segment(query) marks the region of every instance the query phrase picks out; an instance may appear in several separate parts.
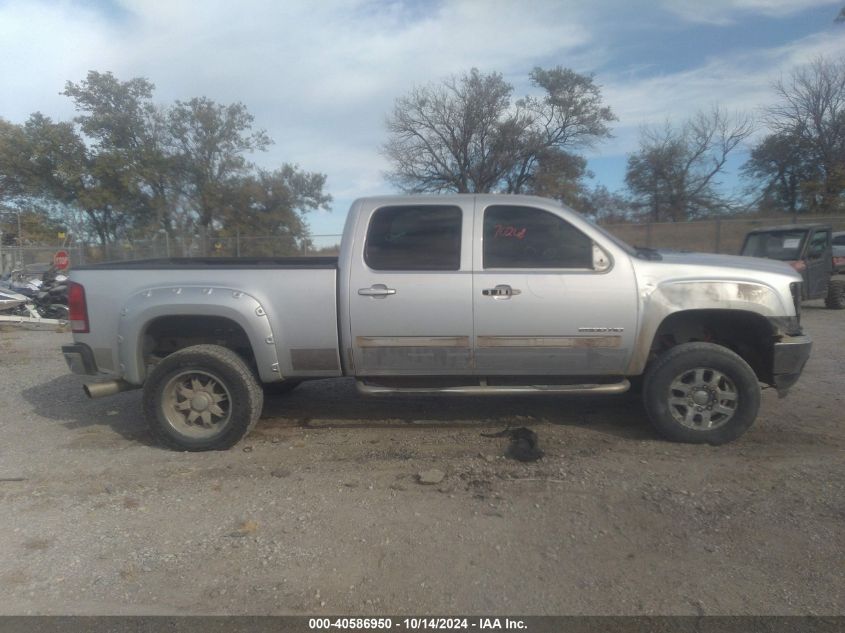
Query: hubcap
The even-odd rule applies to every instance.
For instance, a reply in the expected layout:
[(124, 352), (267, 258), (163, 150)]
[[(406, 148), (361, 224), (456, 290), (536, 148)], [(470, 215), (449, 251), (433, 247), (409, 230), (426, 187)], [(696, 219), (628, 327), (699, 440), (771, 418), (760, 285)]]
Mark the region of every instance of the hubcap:
[(174, 430), (183, 435), (198, 438), (207, 438), (218, 434), (224, 429), (231, 416), (231, 399), (227, 387), (219, 377), (208, 372), (197, 370), (191, 370), (176, 375), (169, 380), (163, 389), (162, 410), (167, 421)]
[(710, 393), (706, 390), (702, 389), (694, 392), (692, 396), (693, 401), (698, 405), (704, 405), (708, 403), (710, 399)]
[(739, 396), (733, 381), (726, 375), (712, 368), (699, 367), (685, 371), (676, 376), (669, 386), (669, 408), (673, 418), (683, 426), (696, 430), (711, 430), (722, 426), (731, 420), (736, 412), (739, 401)]

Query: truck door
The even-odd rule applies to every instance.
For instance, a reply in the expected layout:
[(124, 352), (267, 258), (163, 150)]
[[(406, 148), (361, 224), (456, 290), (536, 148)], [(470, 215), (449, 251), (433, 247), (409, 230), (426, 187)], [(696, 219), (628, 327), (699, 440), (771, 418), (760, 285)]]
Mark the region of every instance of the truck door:
[(825, 228), (813, 232), (808, 241), (806, 253), (806, 268), (805, 275), (807, 287), (807, 297), (811, 299), (824, 297), (827, 291), (827, 287), (832, 271), (831, 232)]
[(471, 241), (473, 217), (471, 196), (463, 202), (452, 204), (405, 204), (377, 207), (360, 218), (356, 238), (364, 243), (352, 260), (349, 288), (350, 334), (355, 372), (357, 376), (470, 374), (472, 362), (472, 250)]
[(476, 244), (483, 244), (476, 250), (473, 294), (474, 308), (476, 373), (483, 375), (622, 375), (632, 352), (636, 333), (638, 305), (636, 285), (630, 259), (621, 257), (615, 261), (589, 237), (558, 213), (529, 206), (492, 204), (478, 210), (475, 230)]

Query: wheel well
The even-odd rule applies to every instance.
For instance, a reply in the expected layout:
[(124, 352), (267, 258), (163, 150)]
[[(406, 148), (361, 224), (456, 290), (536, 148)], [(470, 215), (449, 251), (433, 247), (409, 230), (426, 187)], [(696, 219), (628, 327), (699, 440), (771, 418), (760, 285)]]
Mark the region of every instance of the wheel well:
[(162, 316), (148, 323), (143, 336), (143, 356), (145, 365), (154, 364), (166, 356), (186, 347), (203, 344), (212, 344), (228, 348), (240, 355), (250, 366), (255, 367), (256, 363), (250, 340), (242, 327), (234, 321), (224, 317), (197, 315)]
[(751, 367), (759, 379), (768, 384), (772, 384), (772, 354), (773, 338), (776, 333), (771, 323), (763, 316), (749, 311), (712, 309), (682, 311), (668, 316), (660, 325), (653, 340), (649, 356), (649, 362), (676, 345), (689, 342), (709, 342), (725, 346), (741, 356)]

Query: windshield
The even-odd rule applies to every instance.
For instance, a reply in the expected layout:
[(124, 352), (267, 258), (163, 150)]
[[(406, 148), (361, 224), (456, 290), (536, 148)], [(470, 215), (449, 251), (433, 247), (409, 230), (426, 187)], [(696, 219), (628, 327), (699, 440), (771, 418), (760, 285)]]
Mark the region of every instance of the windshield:
[(749, 234), (743, 247), (741, 255), (774, 259), (784, 261), (798, 260), (802, 251), (804, 241), (806, 237), (806, 231), (794, 230), (796, 231), (785, 230), (763, 233), (755, 233)]

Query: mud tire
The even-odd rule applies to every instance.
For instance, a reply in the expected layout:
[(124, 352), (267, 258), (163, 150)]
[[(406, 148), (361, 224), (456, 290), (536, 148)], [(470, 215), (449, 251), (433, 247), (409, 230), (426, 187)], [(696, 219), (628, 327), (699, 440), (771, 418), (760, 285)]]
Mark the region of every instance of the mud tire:
[[(167, 356), (155, 366), (144, 385), (143, 396), (143, 407), (146, 419), (153, 437), (162, 445), (175, 450), (192, 451), (224, 450), (233, 446), (250, 432), (259, 419), (263, 405), (263, 391), (252, 369), (238, 354), (227, 348), (214, 345), (197, 345), (182, 349)], [(211, 427), (206, 435), (200, 435), (206, 431), (199, 429), (195, 435), (188, 426), (172, 421), (178, 414), (172, 404), (172, 396), (167, 395), (175, 393), (174, 381), (190, 379), (194, 371), (198, 377), (212, 376), (219, 393), (226, 393), (225, 404), (226, 417), (219, 422), (218, 428)]]
[[(662, 436), (672, 441), (687, 443), (719, 445), (735, 440), (747, 431), (755, 420), (760, 406), (761, 392), (757, 377), (746, 361), (728, 348), (710, 343), (695, 342), (682, 344), (672, 348), (656, 360), (646, 373), (643, 389), (643, 400), (646, 411), (653, 425)], [(678, 406), (670, 403), (682, 399), (677, 397), (678, 391), (673, 389), (680, 384), (684, 387), (683, 377), (696, 374), (699, 369), (704, 369), (703, 375), (713, 381), (718, 375), (725, 379), (730, 386), (733, 403), (728, 400), (719, 400), (720, 395), (714, 395), (716, 405), (729, 404), (733, 407), (731, 415), (723, 422), (714, 424), (714, 428), (695, 428), (696, 421), (679, 421), (689, 409), (682, 405)], [(689, 391), (691, 399), (695, 389), (690, 385)], [(729, 392), (716, 389), (716, 394), (726, 394)], [(705, 411), (704, 415), (710, 420), (710, 413)]]

